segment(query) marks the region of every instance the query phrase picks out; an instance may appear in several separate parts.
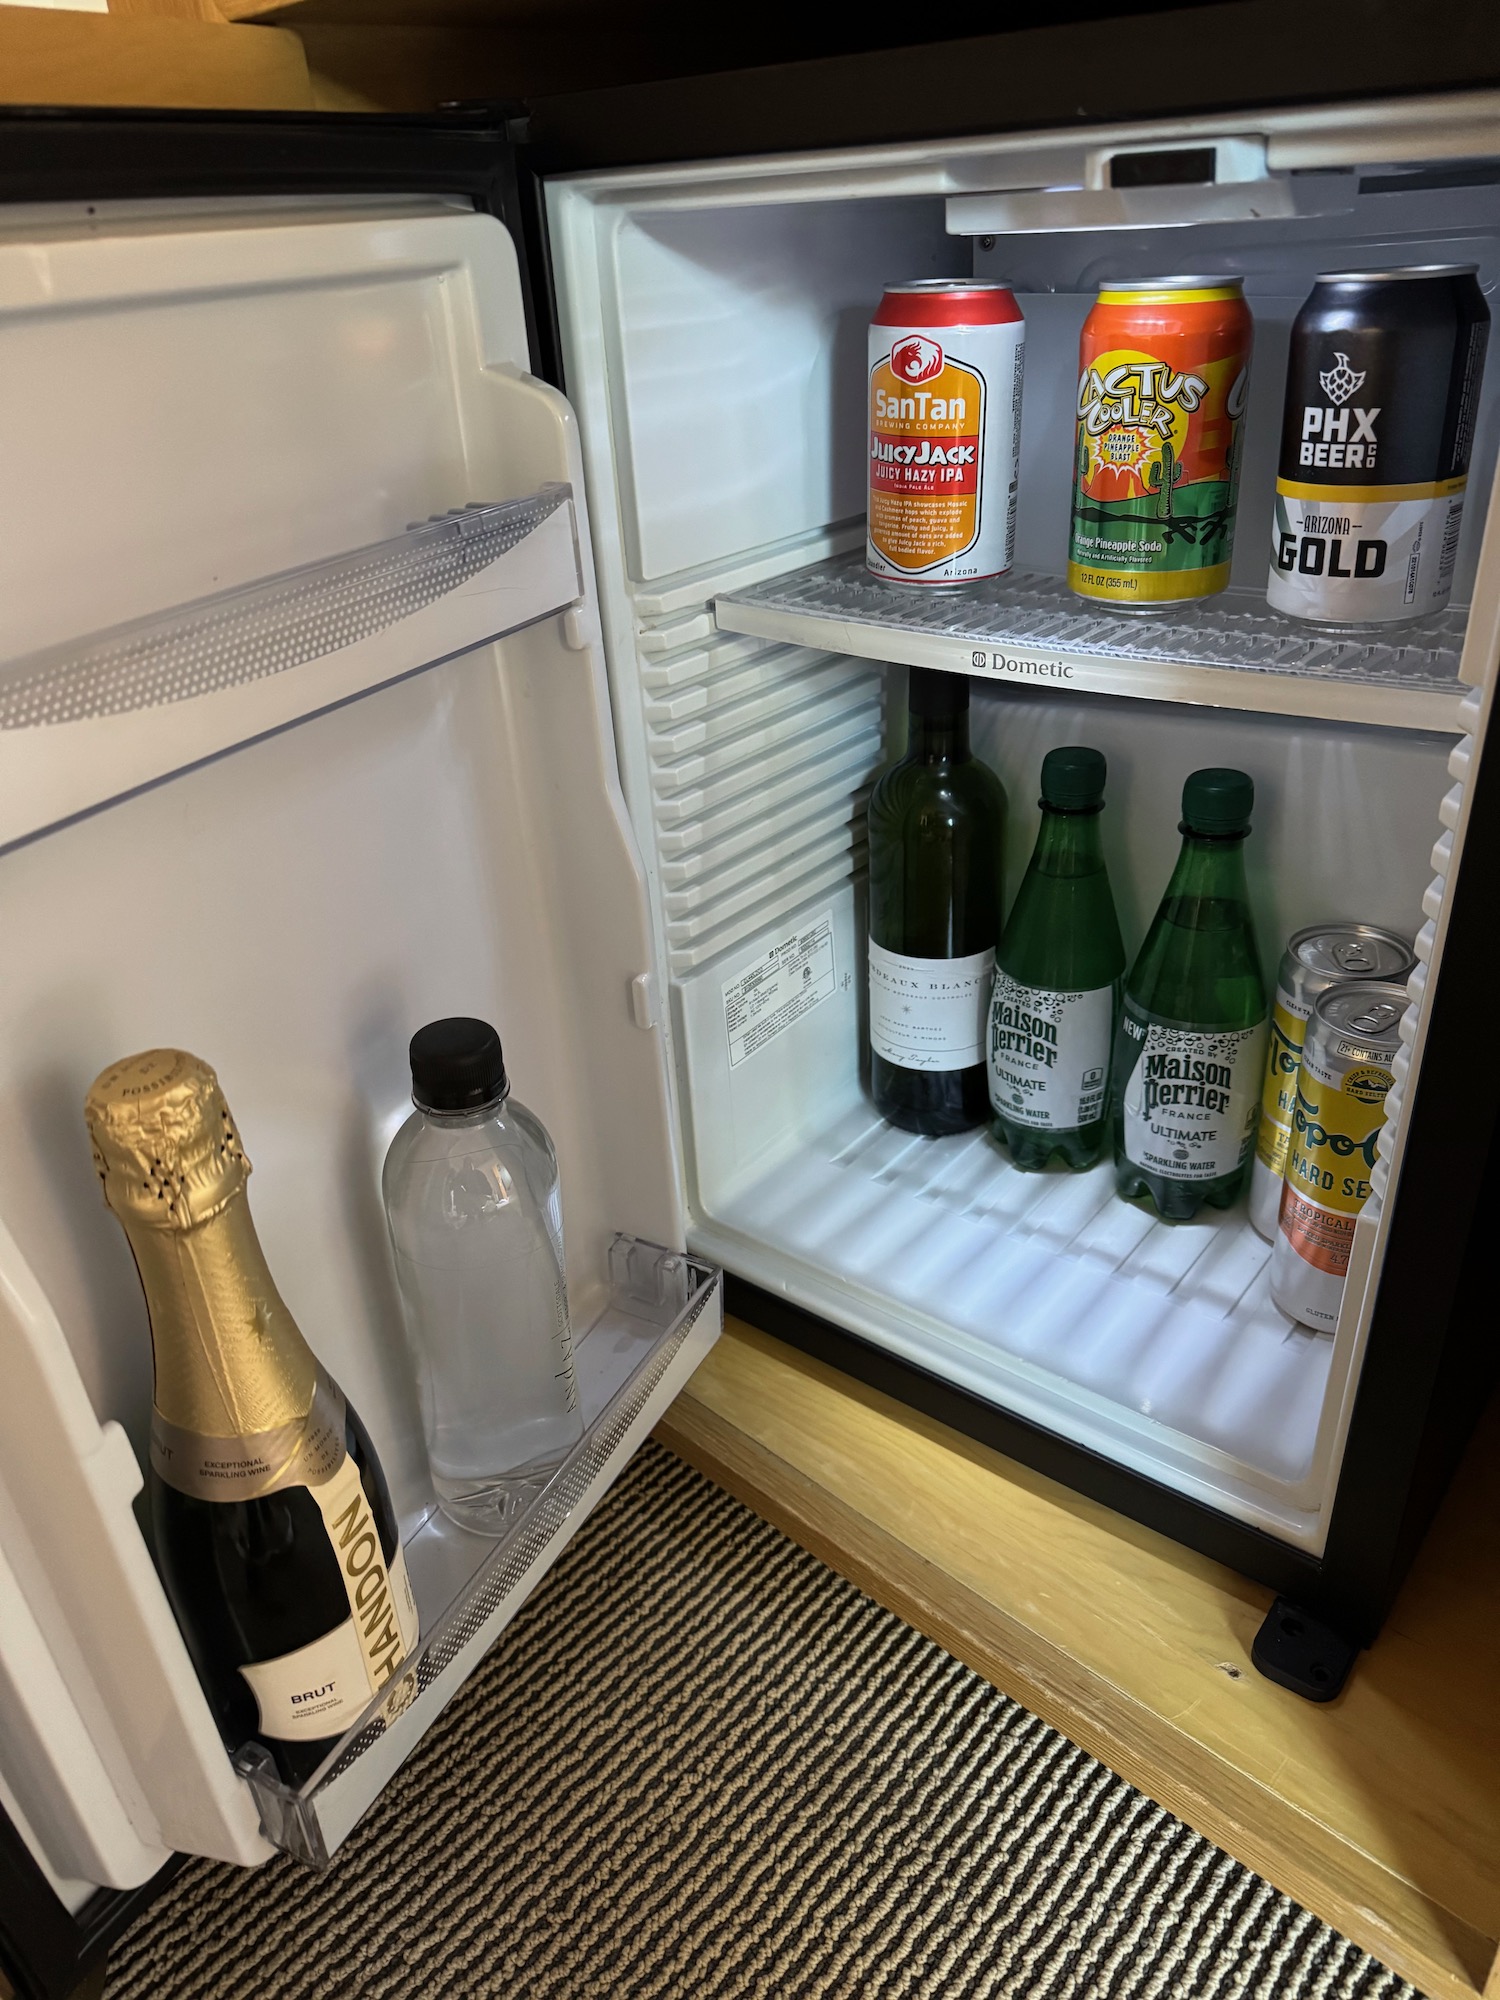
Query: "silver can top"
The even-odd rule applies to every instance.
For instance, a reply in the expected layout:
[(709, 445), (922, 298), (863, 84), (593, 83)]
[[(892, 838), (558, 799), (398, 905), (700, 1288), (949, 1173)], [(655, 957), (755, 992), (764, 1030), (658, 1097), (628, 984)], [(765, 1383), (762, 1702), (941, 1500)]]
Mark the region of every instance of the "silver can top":
[(1333, 1038), (1336, 1045), (1323, 1053), (1350, 1060), (1373, 1059), (1393, 1054), (1399, 1039), (1399, 1023), (1410, 1001), (1405, 988), (1392, 982), (1360, 981), (1332, 987), (1317, 999), (1313, 1013), (1314, 1030)]
[(1110, 278), (1101, 280), (1098, 285), (1099, 291), (1120, 292), (1148, 292), (1243, 288), (1243, 276), (1231, 274), (1174, 274), (1139, 278)]
[(1012, 288), (1008, 281), (957, 277), (916, 280), (887, 284), (883, 289), (886, 294), (937, 294), (979, 292), (1010, 292)]
[(1453, 263), (1366, 270), (1327, 272), (1317, 274), (1315, 284), (1361, 284), (1427, 280), (1478, 274), (1478, 263)]
[(1411, 942), (1397, 933), (1368, 923), (1342, 922), (1309, 926), (1294, 933), (1288, 944), (1288, 957), (1316, 980), (1395, 980), (1405, 975), (1415, 962)]

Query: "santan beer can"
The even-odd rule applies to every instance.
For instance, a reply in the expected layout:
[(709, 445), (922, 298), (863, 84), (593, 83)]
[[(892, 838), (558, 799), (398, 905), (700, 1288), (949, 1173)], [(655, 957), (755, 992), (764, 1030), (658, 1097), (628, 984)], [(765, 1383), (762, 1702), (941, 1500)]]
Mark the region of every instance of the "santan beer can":
[(1293, 327), (1275, 504), (1268, 599), (1272, 609), (1338, 627), (1409, 622), (1446, 605), (1451, 590), (1490, 319), (1472, 264), (1320, 275)]
[(1360, 982), (1331, 988), (1317, 999), (1307, 1033), (1297, 1086), (1278, 1230), (1271, 1261), (1271, 1293), (1274, 1303), (1289, 1316), (1313, 1328), (1331, 1332), (1336, 1328), (1358, 1214), (1368, 1199), (1398, 1039), (1399, 1023), (1409, 1001), (1404, 987), (1389, 982)]
[(1170, 277), (1104, 285), (1081, 333), (1068, 582), (1084, 598), (1124, 610), (1150, 612), (1217, 593), (1229, 580), (1253, 328), (1239, 277)]
[(1317, 998), (1336, 984), (1363, 980), (1404, 981), (1416, 961), (1410, 942), (1395, 932), (1362, 922), (1314, 925), (1293, 933), (1281, 962), (1271, 1020), (1271, 1033), (1249, 1197), (1249, 1215), (1254, 1228), (1269, 1241), (1275, 1239), (1287, 1151), (1306, 1026)]
[(1014, 551), (1025, 333), (1024, 318), (1009, 286), (997, 281), (920, 280), (887, 288), (869, 332), (869, 484), (867, 566), (877, 576), (927, 584), (956, 584), (997, 576), (1010, 568)]

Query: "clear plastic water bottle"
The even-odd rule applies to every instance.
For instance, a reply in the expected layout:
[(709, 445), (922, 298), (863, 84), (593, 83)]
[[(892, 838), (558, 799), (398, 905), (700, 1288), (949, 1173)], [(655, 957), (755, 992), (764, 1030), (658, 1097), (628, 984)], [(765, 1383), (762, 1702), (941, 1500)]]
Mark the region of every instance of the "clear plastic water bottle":
[(543, 1125), (510, 1095), (499, 1035), (491, 1025), (469, 1017), (428, 1023), (410, 1041), (414, 1111), (391, 1143), (384, 1166), (383, 1188), (406, 1324), (416, 1366), (435, 1492), (444, 1513), (462, 1527), (491, 1535), (502, 1532), (582, 1435), (566, 1293), (561, 1210), (555, 1150)]

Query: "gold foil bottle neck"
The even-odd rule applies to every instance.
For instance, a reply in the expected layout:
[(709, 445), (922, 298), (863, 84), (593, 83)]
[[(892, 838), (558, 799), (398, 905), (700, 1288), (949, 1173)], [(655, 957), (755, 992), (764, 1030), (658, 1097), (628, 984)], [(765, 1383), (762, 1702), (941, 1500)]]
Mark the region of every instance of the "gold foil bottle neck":
[(96, 1078), (86, 1097), (85, 1115), (106, 1203), (125, 1221), (177, 1232), (192, 1229), (216, 1215), (244, 1188), (251, 1169), (214, 1070), (199, 1058), (181, 1050), (151, 1050), (112, 1064)]

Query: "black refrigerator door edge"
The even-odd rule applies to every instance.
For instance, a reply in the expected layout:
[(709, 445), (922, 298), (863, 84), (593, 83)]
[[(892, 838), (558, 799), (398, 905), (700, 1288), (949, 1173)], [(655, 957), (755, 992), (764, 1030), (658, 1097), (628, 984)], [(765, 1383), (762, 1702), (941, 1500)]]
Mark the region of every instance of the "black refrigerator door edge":
[(101, 1968), (110, 1946), (185, 1864), (185, 1857), (174, 1856), (146, 1882), (133, 1890), (98, 1890), (74, 1915), (60, 1900), (5, 1810), (0, 1806), (0, 1976), (9, 1981), (19, 2000), (65, 2000)]
[(726, 1272), (725, 1311), (789, 1343), (837, 1370), (1057, 1482), (1308, 1606), (1320, 1601), (1322, 1564), (1311, 1554), (1016, 1415), (906, 1361), (790, 1301)]
[(1344, 0), (1334, 32), (1310, 34), (1302, 0), (1220, 0), (1217, 4), (1034, 27), (949, 41), (533, 98), (531, 135), (543, 173), (953, 138), (1473, 88), (1500, 82), (1500, 11), (1488, 0)]
[(519, 161), (526, 120), (519, 104), (488, 103), (424, 115), (241, 113), (0, 108), (0, 203), (31, 203), (245, 197), (422, 195), (465, 199), (504, 222), (517, 245), (532, 372), (560, 385), (556, 318), (545, 260), (545, 236), (535, 178)]

